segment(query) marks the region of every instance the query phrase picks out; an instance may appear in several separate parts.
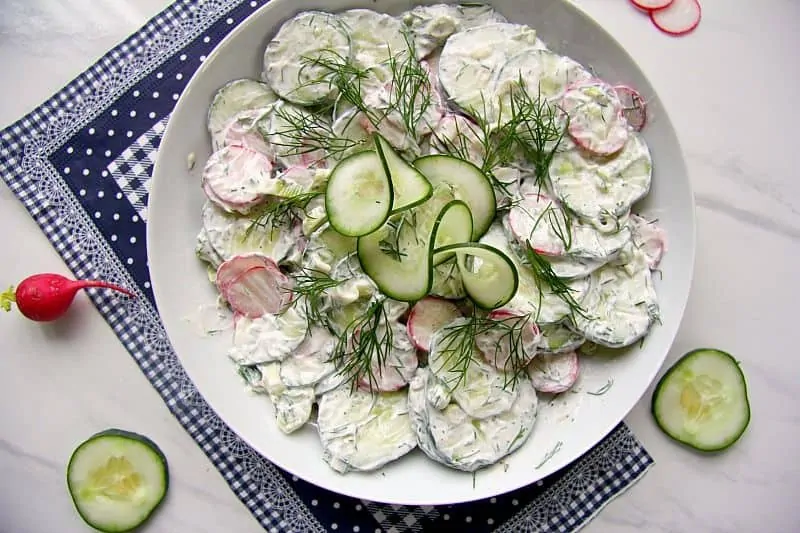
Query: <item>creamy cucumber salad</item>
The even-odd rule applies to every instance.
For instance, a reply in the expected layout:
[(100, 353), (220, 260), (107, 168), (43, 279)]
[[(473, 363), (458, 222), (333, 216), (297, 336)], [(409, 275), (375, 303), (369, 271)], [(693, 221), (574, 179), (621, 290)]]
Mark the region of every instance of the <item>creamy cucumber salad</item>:
[(659, 306), (653, 278), (667, 243), (656, 222), (636, 214), (635, 204), (650, 192), (652, 156), (641, 133), (645, 108), (636, 90), (602, 81), (589, 68), (550, 49), (532, 27), (510, 22), (488, 5), (439, 5), (417, 7), (396, 17), (360, 8), (338, 13), (302, 12), (283, 23), (265, 47), (261, 72), (220, 87), (209, 107), (208, 126), (213, 152), (203, 167), (202, 186), (206, 196), (196, 250), (235, 321), (229, 355), (249, 389), (270, 398), (279, 430), (289, 434), (309, 424), (319, 433), (325, 463), (338, 472), (375, 470), (419, 448), (431, 460), (469, 473), (496, 463), (525, 444), (535, 428), (541, 397), (567, 392), (578, 379), (582, 345), (623, 348), (641, 340), (659, 319)]

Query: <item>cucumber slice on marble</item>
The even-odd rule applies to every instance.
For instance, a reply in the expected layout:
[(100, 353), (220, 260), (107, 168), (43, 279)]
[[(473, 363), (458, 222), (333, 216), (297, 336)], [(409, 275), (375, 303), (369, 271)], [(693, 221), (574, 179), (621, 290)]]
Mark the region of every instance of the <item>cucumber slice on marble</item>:
[(153, 441), (143, 435), (119, 429), (108, 429), (92, 436), (80, 444), (74, 451), (70, 459), (66, 473), (68, 489), (79, 515), (89, 526), (106, 533), (119, 533), (131, 531), (145, 522), (159, 506), (167, 493), (169, 482), (168, 464), (165, 455)]
[(651, 411), (659, 428), (672, 439), (698, 450), (711, 452), (723, 450), (731, 446), (743, 435), (750, 422), (750, 407), (746, 381), (740, 365), (730, 354), (716, 349), (704, 348), (690, 351), (678, 360), (658, 381), (652, 397)]

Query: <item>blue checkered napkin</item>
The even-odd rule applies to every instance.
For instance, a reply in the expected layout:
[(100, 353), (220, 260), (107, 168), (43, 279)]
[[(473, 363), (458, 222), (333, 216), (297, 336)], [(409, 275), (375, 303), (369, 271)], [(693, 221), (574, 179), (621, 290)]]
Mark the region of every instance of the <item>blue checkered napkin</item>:
[(5, 181), (33, 217), (77, 278), (99, 277), (135, 288), (138, 299), (118, 299), (109, 292), (88, 291), (94, 303), (181, 425), (194, 438), (236, 494), (266, 530), (303, 532), (329, 531), (400, 532), (461, 528), (471, 531), (520, 531), (565, 532), (578, 530), (611, 499), (639, 478), (653, 461), (625, 425), (618, 426), (600, 444), (569, 467), (536, 484), (490, 500), (461, 505), (434, 507), (391, 506), (340, 496), (290, 476), (262, 458), (229, 429), (208, 406), (185, 373), (171, 347), (155, 307), (148, 274), (145, 241), (149, 184), (158, 146), (169, 115), (182, 89), (209, 52), (227, 33), (264, 2), (253, 0), (180, 0), (162, 12), (46, 102), (0, 134), (0, 170)]

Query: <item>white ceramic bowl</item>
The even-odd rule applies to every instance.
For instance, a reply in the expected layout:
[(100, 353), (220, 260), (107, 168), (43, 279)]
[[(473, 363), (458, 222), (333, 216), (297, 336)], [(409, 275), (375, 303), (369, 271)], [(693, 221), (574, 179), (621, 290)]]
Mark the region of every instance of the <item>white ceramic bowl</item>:
[[(157, 304), (170, 339), (183, 366), (209, 404), (232, 429), (265, 457), (289, 472), (326, 489), (359, 498), (390, 503), (429, 505), (462, 502), (489, 497), (530, 484), (568, 465), (608, 434), (639, 400), (661, 366), (674, 339), (688, 296), (694, 263), (695, 227), (693, 196), (676, 133), (653, 88), (633, 60), (611, 36), (576, 7), (561, 0), (494, 0), (491, 4), (511, 21), (532, 25), (551, 48), (592, 67), (603, 80), (635, 86), (648, 100), (650, 120), (643, 133), (653, 154), (654, 170), (651, 194), (639, 205), (644, 212), (657, 217), (669, 236), (670, 250), (662, 262), (663, 280), (655, 280), (662, 313), (662, 325), (654, 327), (644, 343), (611, 357), (585, 358), (578, 394), (566, 394), (551, 405), (545, 403), (530, 440), (502, 464), (478, 473), (474, 489), (471, 475), (438, 465), (417, 450), (376, 473), (336, 474), (321, 458), (321, 447), (315, 429), (309, 425), (291, 436), (277, 430), (268, 398), (246, 393), (241, 380), (225, 353), (231, 344), (229, 335), (202, 338), (185, 318), (198, 306), (211, 304), (218, 295), (206, 276), (205, 266), (194, 256), (195, 238), (201, 226), (200, 212), (204, 199), (200, 186), (200, 173), (211, 148), (206, 128), (206, 110), (216, 90), (231, 79), (259, 76), (264, 47), (279, 25), (298, 11), (314, 9), (337, 11), (360, 6), (397, 15), (414, 4), (405, 0), (273, 0), (236, 28), (215, 50), (196, 72), (175, 107), (161, 144), (150, 193), (148, 233), (149, 265)], [(614, 386), (601, 397), (584, 393), (602, 387), (611, 378)], [(560, 440), (561, 450), (539, 468), (534, 468)], [(194, 152), (197, 163), (192, 171), (187, 170), (187, 155)]]

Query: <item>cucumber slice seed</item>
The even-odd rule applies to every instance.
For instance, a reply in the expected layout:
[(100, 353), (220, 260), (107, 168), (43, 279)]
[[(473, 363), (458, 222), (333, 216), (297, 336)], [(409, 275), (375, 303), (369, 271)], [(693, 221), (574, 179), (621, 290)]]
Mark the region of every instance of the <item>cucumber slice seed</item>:
[(658, 381), (652, 397), (651, 410), (657, 424), (662, 431), (672, 439), (700, 451), (719, 451), (730, 447), (743, 435), (750, 422), (750, 407), (745, 377), (738, 362), (729, 354), (720, 350), (703, 348), (691, 351), (680, 358)]
[(109, 429), (91, 436), (77, 447), (70, 458), (67, 468), (67, 486), (79, 516), (90, 526), (105, 533), (120, 533), (131, 531), (147, 521), (162, 502), (168, 489), (169, 475), (167, 460), (160, 448), (151, 440), (143, 435), (120, 429)]

